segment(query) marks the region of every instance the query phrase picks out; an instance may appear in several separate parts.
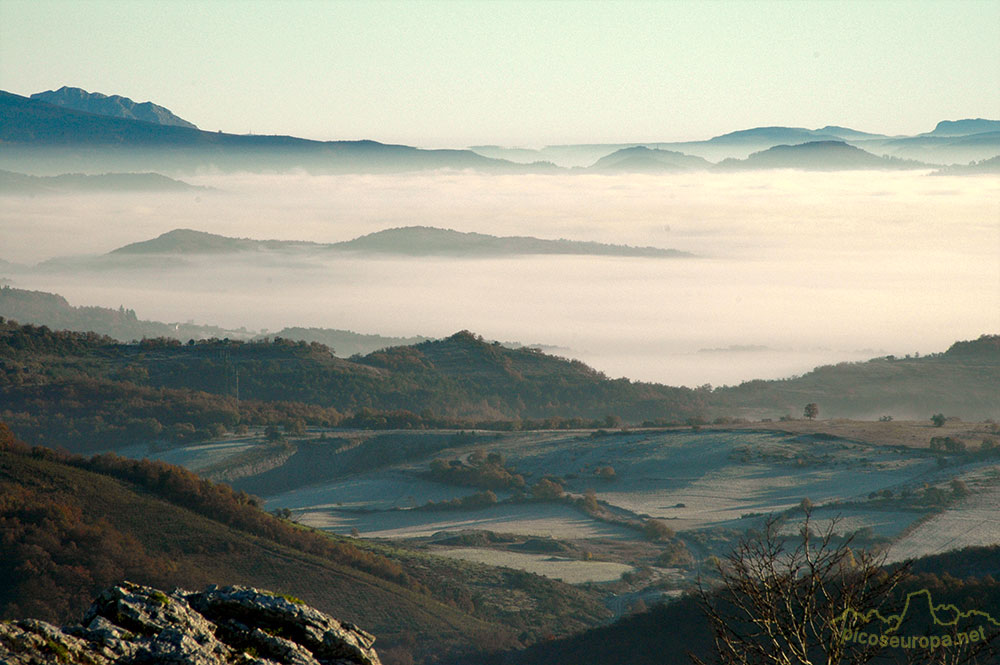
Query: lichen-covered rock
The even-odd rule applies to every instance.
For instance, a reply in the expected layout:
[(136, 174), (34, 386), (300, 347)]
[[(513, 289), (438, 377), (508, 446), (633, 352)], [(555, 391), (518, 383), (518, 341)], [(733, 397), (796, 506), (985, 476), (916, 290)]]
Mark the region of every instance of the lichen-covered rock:
[(302, 603), (265, 593), (255, 589), (242, 587), (209, 587), (205, 592), (187, 596), (191, 606), (224, 628), (227, 619), (258, 627), (266, 632), (286, 638), (304, 647), (321, 663), (363, 663), (378, 662), (372, 646), (375, 640), (373, 636), (350, 624), (343, 623)]
[(90, 643), (69, 634), (57, 627), (42, 621), (28, 619), (10, 622), (0, 622), (0, 663), (7, 665), (50, 665), (54, 663), (91, 663), (95, 665), (104, 665), (110, 661), (99, 652), (95, 653)]
[(381, 665), (373, 646), (375, 637), (350, 624), (343, 623), (294, 599), (251, 588), (235, 586), (221, 588), (214, 585), (202, 592), (174, 591), (170, 593), (126, 582), (102, 593), (87, 612), (81, 625), (59, 628), (40, 621), (29, 620), (0, 623), (0, 663), (15, 665), (38, 665), (52, 663), (89, 663), (93, 665), (131, 665), (180, 663), (192, 665)]

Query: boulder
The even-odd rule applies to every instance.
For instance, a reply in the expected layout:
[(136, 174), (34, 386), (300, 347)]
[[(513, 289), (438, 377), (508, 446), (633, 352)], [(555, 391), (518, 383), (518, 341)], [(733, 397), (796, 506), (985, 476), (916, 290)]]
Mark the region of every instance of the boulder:
[(212, 586), (199, 593), (176, 589), (170, 593), (127, 582), (103, 591), (84, 616), (81, 624), (59, 628), (42, 621), (26, 620), (0, 623), (0, 662), (11, 665), (39, 665), (57, 662), (109, 665), (178, 664), (199, 665), (381, 665), (373, 646), (375, 637), (348, 623), (343, 623), (295, 599), (252, 588), (239, 586)]

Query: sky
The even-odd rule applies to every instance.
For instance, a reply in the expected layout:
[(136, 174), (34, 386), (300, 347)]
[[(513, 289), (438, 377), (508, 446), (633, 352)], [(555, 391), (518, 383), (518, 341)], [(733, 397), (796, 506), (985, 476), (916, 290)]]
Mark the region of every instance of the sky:
[(160, 104), (204, 129), (236, 133), (287, 134), (317, 139), (366, 139), (430, 147), (458, 147), (480, 144), (527, 146), (568, 143), (692, 140), (755, 126), (778, 125), (817, 127), (833, 124), (879, 133), (910, 134), (931, 130), (939, 120), (972, 117), (1000, 118), (1000, 7), (997, 0), (840, 2), (835, 0), (782, 2), (659, 0), (655, 2), (503, 1), (314, 1), (161, 0), (0, 0), (0, 89), (24, 95), (68, 85)]

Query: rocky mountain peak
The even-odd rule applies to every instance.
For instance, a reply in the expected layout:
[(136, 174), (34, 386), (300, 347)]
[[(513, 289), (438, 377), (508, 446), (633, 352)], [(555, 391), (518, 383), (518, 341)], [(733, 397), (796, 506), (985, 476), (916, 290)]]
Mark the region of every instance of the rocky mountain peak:
[(140, 103), (119, 95), (107, 95), (95, 92), (91, 93), (80, 88), (64, 86), (59, 89), (32, 94), (30, 98), (51, 104), (99, 115), (141, 121), (161, 125), (184, 127), (196, 129), (194, 124), (177, 116), (168, 109), (148, 101)]

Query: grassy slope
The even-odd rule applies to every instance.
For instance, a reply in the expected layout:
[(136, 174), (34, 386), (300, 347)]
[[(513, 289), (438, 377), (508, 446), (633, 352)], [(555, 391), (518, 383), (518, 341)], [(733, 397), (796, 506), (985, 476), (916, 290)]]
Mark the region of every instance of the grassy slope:
[[(153, 560), (153, 568), (137, 574), (135, 581), (198, 588), (211, 583), (241, 583), (291, 594), (339, 618), (357, 623), (391, 644), (399, 635), (416, 634), (423, 643), (418, 650), (463, 644), (501, 644), (511, 639), (500, 626), (488, 624), (431, 598), (357, 570), (230, 527), (140, 491), (128, 483), (61, 463), (5, 451), (0, 453), (0, 499), (21, 487), (33, 488), (60, 503), (79, 508), (86, 522), (105, 519), (114, 530), (132, 536)], [(86, 606), (81, 602), (65, 617), (39, 611), (35, 612), (50, 620), (75, 620)], [(173, 561), (177, 568), (164, 571), (163, 561)], [(80, 599), (92, 594), (96, 589), (82, 589)], [(8, 559), (7, 566), (19, 564)]]

